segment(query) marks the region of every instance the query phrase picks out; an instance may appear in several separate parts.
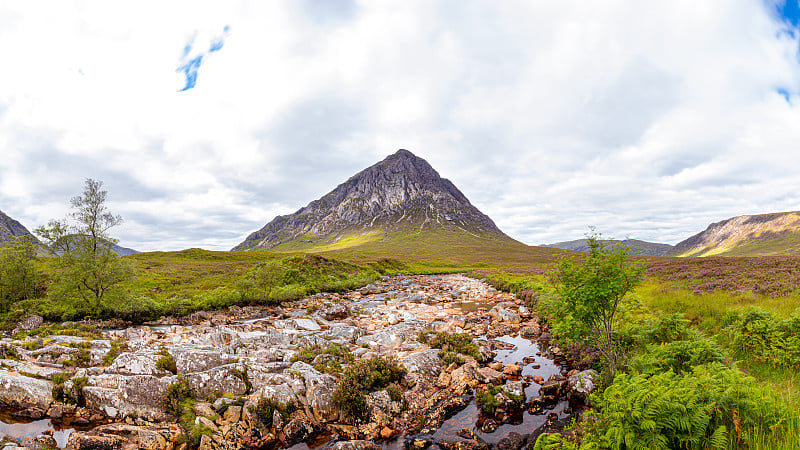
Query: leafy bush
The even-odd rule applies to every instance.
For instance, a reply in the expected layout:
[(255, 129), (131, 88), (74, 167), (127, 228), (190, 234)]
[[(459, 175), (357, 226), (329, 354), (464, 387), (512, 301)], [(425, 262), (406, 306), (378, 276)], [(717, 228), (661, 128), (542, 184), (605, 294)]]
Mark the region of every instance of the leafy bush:
[(375, 356), (369, 359), (359, 361), (344, 368), (340, 380), (339, 386), (334, 393), (334, 404), (349, 417), (356, 420), (363, 420), (367, 413), (367, 408), (365, 394), (381, 390), (393, 383), (400, 383), (407, 371), (394, 360), (388, 360), (379, 356)]

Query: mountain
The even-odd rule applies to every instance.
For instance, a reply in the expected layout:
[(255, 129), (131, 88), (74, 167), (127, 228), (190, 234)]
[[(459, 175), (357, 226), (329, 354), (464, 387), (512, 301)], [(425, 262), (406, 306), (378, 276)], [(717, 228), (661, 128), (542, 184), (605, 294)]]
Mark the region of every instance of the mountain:
[(319, 199), (310, 203), (293, 214), (276, 217), (259, 230), (251, 234), (232, 250), (313, 251), (330, 251), (356, 248), (367, 253), (390, 256), (392, 251), (410, 252), (412, 257), (434, 257), (442, 253), (456, 249), (463, 251), (482, 251), (486, 248), (530, 248), (504, 234), (491, 219), (476, 208), (453, 183), (443, 178), (423, 159), (402, 148), (378, 163), (356, 174)]
[[(620, 245), (629, 247), (631, 255), (662, 256), (668, 253), (672, 250), (673, 246), (668, 244), (655, 243), (634, 239), (628, 239), (624, 240), (602, 240), (603, 243), (611, 247), (615, 247)], [(576, 240), (560, 242), (552, 244), (542, 245), (548, 247), (584, 252), (588, 252), (588, 248), (586, 239), (580, 239)]]
[(0, 243), (8, 241), (20, 236), (31, 236), (36, 244), (39, 242), (21, 223), (8, 216), (4, 212), (0, 211)]
[(753, 215), (744, 215), (731, 218), (709, 225), (707, 229), (677, 244), (668, 256), (696, 257), (717, 255), (734, 256), (800, 255), (800, 211)]

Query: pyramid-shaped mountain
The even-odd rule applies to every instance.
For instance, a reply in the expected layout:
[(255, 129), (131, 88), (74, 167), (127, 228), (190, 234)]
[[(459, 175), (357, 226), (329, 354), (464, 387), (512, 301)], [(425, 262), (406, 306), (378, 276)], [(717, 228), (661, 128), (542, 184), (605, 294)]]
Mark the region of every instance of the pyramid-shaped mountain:
[(276, 251), (333, 250), (359, 246), (367, 243), (394, 242), (432, 235), (443, 235), (456, 242), (462, 237), (472, 240), (500, 241), (523, 245), (503, 234), (490, 218), (481, 212), (448, 180), (443, 178), (423, 159), (406, 150), (399, 150), (382, 161), (358, 173), (326, 195), (290, 215), (278, 216), (232, 250), (272, 249)]

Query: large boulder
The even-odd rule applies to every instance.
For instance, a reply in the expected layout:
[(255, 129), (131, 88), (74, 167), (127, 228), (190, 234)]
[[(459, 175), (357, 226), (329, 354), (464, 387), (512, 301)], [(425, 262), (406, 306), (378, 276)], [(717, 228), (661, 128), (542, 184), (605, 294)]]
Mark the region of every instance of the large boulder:
[(179, 345), (170, 348), (170, 354), (174, 356), (178, 372), (184, 374), (205, 371), (217, 367), (228, 364), (230, 357), (222, 352), (218, 349), (210, 346), (184, 345)]
[(47, 380), (42, 380), (21, 375), (3, 370), (0, 370), (0, 403), (9, 407), (17, 409), (24, 409), (32, 407), (36, 407), (42, 410), (46, 410), (53, 401), (52, 393), (53, 383)]
[(163, 409), (163, 398), (170, 384), (177, 378), (172, 376), (159, 378), (151, 375), (137, 375), (127, 376), (116, 374), (104, 374), (88, 377), (87, 386), (83, 387), (83, 392), (87, 407), (103, 410), (110, 418), (122, 417), (128, 414), (132, 414), (152, 420), (162, 420), (165, 415)]
[(439, 375), (443, 362), (439, 356), (439, 349), (430, 349), (412, 354), (404, 358), (399, 362), (407, 369), (408, 373), (420, 373), (428, 377), (436, 377)]
[(130, 375), (158, 375), (165, 372), (156, 368), (157, 362), (160, 357), (151, 351), (145, 351), (132, 353), (128, 352), (122, 353), (116, 357), (110, 366), (106, 370), (107, 373), (112, 373)]
[(328, 321), (346, 319), (349, 315), (349, 310), (341, 303), (330, 303), (322, 307), (317, 313), (319, 316)]
[(336, 421), (340, 415), (339, 409), (334, 406), (333, 395), (338, 387), (338, 380), (334, 377), (330, 375), (321, 373), (308, 364), (298, 361), (293, 364), (286, 372), (296, 379), (300, 379), (304, 381), (306, 404), (314, 415), (317, 421), (322, 422)]
[(216, 367), (205, 371), (187, 374), (186, 377), (189, 381), (191, 387), (198, 396), (204, 398), (217, 391), (237, 395), (245, 395), (251, 388), (247, 374), (247, 367), (243, 364), (231, 364), (229, 365)]

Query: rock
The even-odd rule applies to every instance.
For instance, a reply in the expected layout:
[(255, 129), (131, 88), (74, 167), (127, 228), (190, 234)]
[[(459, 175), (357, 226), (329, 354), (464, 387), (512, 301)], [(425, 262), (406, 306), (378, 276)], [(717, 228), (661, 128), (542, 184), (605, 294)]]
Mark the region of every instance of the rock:
[(388, 427), (384, 427), (381, 431), (380, 435), (382, 439), (388, 439), (392, 437), (395, 433), (395, 431)]
[(37, 379), (2, 370), (0, 370), (0, 403), (15, 409), (24, 409), (30, 407), (36, 407), (45, 412), (53, 401), (52, 393), (53, 383), (50, 381)]
[(498, 426), (497, 422), (492, 419), (485, 419), (480, 428), (482, 432), (487, 433), (492, 433), (496, 430)]
[(136, 449), (137, 447), (128, 440), (121, 436), (111, 435), (88, 435), (80, 433), (73, 433), (70, 438), (64, 450), (77, 450), (84, 449), (101, 450)]
[[(164, 418), (162, 398), (168, 387), (175, 379), (175, 377), (165, 377), (159, 378), (149, 375), (138, 375), (126, 376), (114, 374), (104, 374), (89, 377), (87, 386), (83, 388), (83, 392), (87, 407), (105, 411), (111, 418), (131, 414), (151, 420), (160, 420)], [(108, 414), (116, 409), (117, 415)]]
[(501, 362), (497, 361), (493, 361), (488, 364), (488, 367), (496, 371), (502, 371), (503, 369), (503, 365)]
[(244, 395), (248, 390), (248, 386), (242, 378), (244, 373), (247, 371), (247, 367), (240, 363), (217, 367), (201, 372), (187, 374), (186, 377), (189, 381), (191, 387), (199, 397), (204, 398), (217, 391), (224, 393), (230, 393), (236, 395)]
[(217, 348), (209, 346), (189, 345), (185, 344), (170, 348), (170, 353), (175, 359), (178, 373), (185, 374), (204, 371), (221, 366), (226, 365), (230, 362), (230, 357), (222, 352)]
[(35, 329), (39, 327), (43, 324), (43, 319), (41, 316), (30, 314), (24, 314), (17, 323), (14, 329), (12, 334), (16, 333), (20, 331), (30, 331)]
[(382, 390), (375, 392), (371, 393), (366, 396), (367, 408), (372, 414), (376, 414), (379, 411), (384, 412), (388, 412), (390, 408), (391, 400), (386, 390)]
[(539, 335), (540, 333), (540, 328), (535, 326), (525, 326), (527, 327), (523, 327), (520, 331), (520, 335), (523, 337), (528, 338), (533, 338)]
[(503, 374), (510, 376), (520, 376), (522, 371), (522, 368), (515, 364), (508, 364), (510, 365), (506, 365), (503, 369)]
[(317, 420), (323, 422), (334, 421), (338, 419), (340, 411), (334, 406), (333, 395), (338, 386), (338, 380), (333, 376), (326, 374), (322, 374), (311, 366), (303, 362), (297, 361), (285, 372), (295, 378), (301, 379), (304, 383), (306, 403), (310, 408)]
[(166, 450), (168, 447), (166, 438), (159, 433), (152, 430), (144, 429), (138, 429), (138, 445), (140, 450)]
[(340, 441), (333, 444), (328, 448), (331, 450), (379, 450), (382, 448), (370, 441), (364, 440), (352, 440), (350, 441)]
[(520, 400), (524, 403), (525, 397), (524, 385), (522, 381), (515, 381), (499, 386), (501, 390), (511, 394), (522, 399)]
[(285, 438), (285, 445), (289, 447), (305, 440), (316, 433), (316, 428), (312, 423), (307, 420), (300, 418), (296, 418), (289, 421), (284, 427), (283, 431)]
[(294, 319), (294, 323), (296, 324), (297, 328), (310, 331), (320, 331), (321, 329), (320, 325), (315, 321), (311, 319), (303, 318), (298, 319)]
[(591, 393), (595, 387), (595, 381), (598, 375), (597, 371), (590, 369), (569, 376), (567, 380), (569, 390), (587, 394)]
[(57, 443), (53, 436), (49, 435), (40, 435), (28, 440), (23, 443), (23, 448), (33, 450), (51, 450), (57, 448)]
[(362, 329), (357, 327), (344, 325), (334, 325), (329, 329), (322, 333), (321, 336), (328, 338), (333, 342), (343, 345), (350, 344), (355, 344), (357, 339), (364, 335), (366, 332)]
[(50, 407), (50, 408), (47, 413), (48, 416), (53, 419), (58, 419), (62, 417), (63, 415), (63, 407), (59, 404), (55, 404)]
[(541, 385), (542, 383), (543, 385), (544, 381), (543, 377), (537, 374), (535, 374), (531, 376), (531, 381)]
[(480, 377), (480, 380), (484, 383), (498, 384), (501, 383), (504, 377), (503, 373), (499, 372), (488, 367), (482, 367), (477, 370)]
[(152, 352), (145, 351), (140, 353), (135, 351), (134, 353), (128, 352), (122, 353), (116, 357), (111, 365), (106, 369), (106, 373), (133, 375), (158, 375), (165, 372), (156, 368), (158, 359), (161, 357)]
[(37, 420), (42, 419), (45, 415), (45, 411), (36, 407), (28, 408), (14, 412), (12, 416), (18, 417)]
[(343, 304), (339, 303), (330, 303), (322, 307), (317, 313), (324, 319), (328, 321), (346, 319), (349, 315), (349, 311)]
[(199, 450), (213, 450), (214, 448), (212, 442), (211, 436), (205, 435), (205, 434), (201, 436), (199, 447)]
[(394, 325), (398, 324), (401, 320), (396, 314), (389, 314), (387, 317), (387, 321), (390, 325)]
[(526, 438), (518, 433), (514, 432), (510, 432), (509, 434), (498, 442), (496, 446), (496, 450), (518, 450), (522, 448), (525, 444)]
[(205, 402), (198, 402), (195, 406), (194, 410), (196, 415), (206, 417), (212, 420), (216, 420), (220, 418), (219, 414), (215, 411), (209, 403)]
[(218, 429), (217, 425), (211, 420), (207, 418), (202, 416), (198, 416), (195, 420), (195, 423), (208, 428), (212, 430), (213, 431), (217, 431)]
[(409, 355), (400, 361), (403, 366), (407, 369), (408, 373), (420, 373), (428, 377), (437, 377), (444, 363), (438, 355), (440, 351), (437, 349), (429, 349)]
[(241, 406), (237, 406), (231, 405), (226, 410), (224, 414), (224, 420), (229, 423), (235, 423), (239, 422), (241, 416), (242, 408)]

